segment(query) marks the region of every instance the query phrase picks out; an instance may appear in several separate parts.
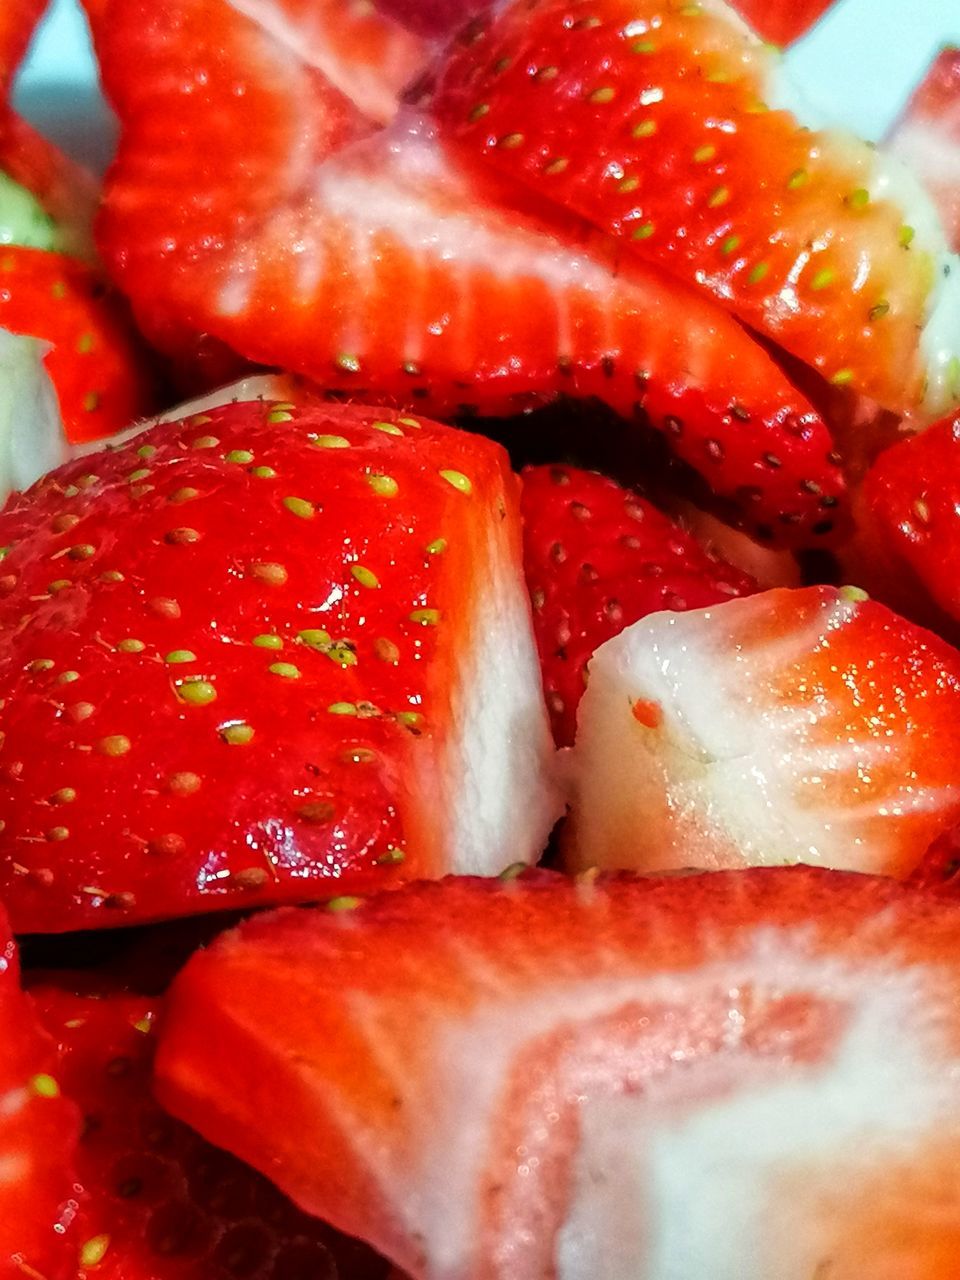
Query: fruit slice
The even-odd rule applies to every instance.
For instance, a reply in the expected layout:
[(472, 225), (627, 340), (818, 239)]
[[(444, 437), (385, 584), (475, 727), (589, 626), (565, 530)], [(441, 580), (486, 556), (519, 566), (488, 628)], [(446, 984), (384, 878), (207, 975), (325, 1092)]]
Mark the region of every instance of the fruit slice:
[(35, 28), (49, 0), (4, 0), (0, 13), (0, 97), (6, 97), (12, 79), (26, 52)]
[(960, 282), (931, 203), (898, 162), (845, 135), (811, 132), (778, 105), (777, 60), (722, 4), (686, 4), (680, 0), (516, 1), (498, 9), (484, 32), (465, 41), (445, 66), (436, 104), (449, 136), (469, 152), (619, 237), (626, 249), (711, 294), (732, 312), (840, 385), (849, 385), (888, 408), (937, 415), (960, 399), (955, 359), (960, 353)]
[(492, 442), (406, 415), (359, 407), (306, 408), (258, 402), (232, 405), (154, 429), (117, 450), (75, 461), (47, 478), (0, 516), (0, 543), (9, 547), (0, 575), (0, 694), (5, 702), (0, 768), (14, 789), (0, 841), (0, 882), (18, 929), (37, 932), (97, 927), (277, 901), (313, 900), (452, 869), (488, 873), (539, 855), (559, 806), (522, 566), (517, 484), (503, 451)]
[(153, 408), (153, 379), (146, 357), (135, 336), (121, 301), (109, 294), (97, 273), (72, 257), (11, 245), (0, 247), (0, 326), (13, 332), (37, 338), (50, 345), (45, 364), (55, 388), (66, 438), (73, 443), (110, 436)]
[(12, 491), (26, 489), (48, 471), (64, 462), (68, 455), (56, 393), (44, 366), (45, 345), (33, 339), (16, 336), (0, 328), (0, 506)]
[(0, 1274), (13, 1280), (72, 1280), (75, 1273), (71, 1223), (76, 1212), (74, 1162), (80, 1116), (61, 1094), (54, 1045), (41, 1030), (34, 1008), (19, 986), (19, 962), (6, 914), (0, 908), (0, 1034), (3, 1046), (0, 1070)]
[(571, 868), (627, 866), (652, 871), (798, 862), (907, 876), (936, 836), (960, 818), (960, 652), (855, 591), (815, 587), (796, 591), (776, 590), (697, 612), (652, 615), (597, 651), (580, 713), (573, 767), (574, 795), (567, 856)]
[(786, 46), (796, 41), (818, 22), (825, 11), (832, 6), (835, 0), (733, 0), (732, 6), (749, 25), (758, 36), (779, 46)]
[[(79, 1280), (236, 1280), (384, 1280), (388, 1266), (365, 1248), (300, 1212), (262, 1177), (163, 1112), (153, 1099), (150, 1080), (156, 1023), (163, 1004), (156, 999), (98, 991), (78, 997), (65, 987), (73, 975), (57, 975), (58, 986), (44, 984), (31, 991), (45, 1025), (60, 1045), (60, 1085), (80, 1106), (86, 1121), (77, 1160), (77, 1179), (83, 1191), (81, 1212), (71, 1231), (80, 1254)], [(82, 990), (89, 988), (89, 978), (76, 974)]]
[[(0, 170), (6, 178), (31, 192), (50, 221), (47, 227), (52, 242), (39, 246), (52, 248), (92, 261), (97, 257), (93, 244), (93, 219), (99, 200), (99, 186), (91, 173), (64, 154), (10, 109), (0, 107)], [(32, 243), (17, 236), (5, 237), (3, 242)]]
[(586, 682), (589, 659), (598, 646), (644, 616), (663, 610), (695, 609), (750, 592), (756, 584), (726, 562), (708, 555), (697, 541), (647, 501), (602, 475), (568, 467), (540, 466), (523, 471), (524, 566), (534, 609), (534, 621), (548, 706), (557, 744), (572, 745), (576, 727), (576, 711)]
[(935, 425), (922, 435), (901, 441), (880, 455), (865, 478), (860, 499), (861, 536), (865, 543), (867, 561), (883, 567), (885, 580), (893, 582), (898, 590), (926, 595), (951, 618), (960, 622), (960, 453), (960, 413)]
[[(135, 307), (142, 326), (165, 350), (181, 352), (184, 326), (211, 336), (258, 363), (292, 369), (341, 394), (429, 408), (438, 413), (510, 413), (562, 393), (600, 397), (622, 414), (646, 413), (718, 492), (735, 503), (749, 526), (789, 541), (818, 540), (831, 527), (842, 484), (824, 424), (763, 351), (727, 315), (643, 267), (630, 269), (574, 219), (543, 214), (538, 202), (505, 194), (499, 182), (450, 163), (424, 119), (409, 113), (389, 130), (333, 153), (365, 125), (306, 62), (283, 74), (290, 50), (234, 9), (218, 5), (216, 25), (196, 0), (177, 0), (175, 24), (132, 1), (117, 5), (100, 45), (105, 81), (123, 122), (120, 156), (110, 181), (99, 234), (105, 257)], [(176, 85), (211, 60), (221, 69), (200, 95), (180, 95)], [(249, 141), (235, 162), (206, 166), (202, 157), (234, 151), (238, 135)], [(226, 92), (221, 79), (229, 73), (249, 87), (244, 96)], [(198, 154), (176, 142), (181, 125)], [(305, 142), (301, 135), (304, 110), (312, 126)]]
[(164, 1103), (215, 1141), (265, 1170), (303, 1206), (365, 1237), (420, 1280), (623, 1280), (748, 1280), (917, 1276), (947, 1280), (960, 1263), (960, 1199), (954, 1170), (960, 1151), (959, 905), (882, 879), (797, 868), (650, 881), (621, 876), (577, 883), (539, 871), (509, 884), (452, 879), (379, 897), (349, 913), (289, 912), (253, 920), (193, 959), (175, 985), (158, 1055), (159, 1091)]
[(960, 47), (945, 47), (939, 52), (888, 138), (890, 150), (912, 168), (935, 200), (944, 227), (955, 250), (960, 250)]

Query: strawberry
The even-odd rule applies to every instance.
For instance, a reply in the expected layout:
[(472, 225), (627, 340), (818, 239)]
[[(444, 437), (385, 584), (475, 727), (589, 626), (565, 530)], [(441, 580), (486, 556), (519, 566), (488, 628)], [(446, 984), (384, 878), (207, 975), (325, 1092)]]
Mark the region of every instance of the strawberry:
[(859, 503), (864, 556), (874, 572), (879, 572), (884, 586), (900, 594), (927, 597), (953, 622), (960, 622), (960, 582), (957, 570), (960, 563), (960, 413), (940, 422), (921, 435), (907, 438), (881, 454), (864, 479)]
[(0, 514), (0, 543), (8, 546), (0, 578), (0, 695), (5, 701), (0, 773), (6, 793), (0, 883), (18, 930), (42, 932), (98, 927), (278, 901), (311, 900), (452, 869), (495, 871), (513, 860), (537, 858), (557, 812), (549, 738), (522, 570), (517, 485), (502, 450), (490, 441), (415, 418), (362, 407), (303, 408), (259, 402), (227, 406), (153, 429), (112, 452), (77, 460), (54, 473)]
[[(156, 1022), (162, 1003), (156, 999), (110, 992), (77, 996), (64, 986), (70, 975), (59, 975), (57, 985), (45, 984), (32, 990), (43, 1022), (60, 1044), (59, 1079), (64, 1090), (81, 1106), (85, 1121), (76, 1167), (82, 1192), (80, 1216), (71, 1231), (80, 1253), (79, 1280), (224, 1280), (240, 1276), (255, 1280), (382, 1280), (387, 1266), (361, 1244), (348, 1240), (301, 1212), (263, 1178), (164, 1113), (151, 1096), (150, 1080)], [(90, 985), (80, 974), (81, 990)]]
[(0, 248), (0, 327), (51, 343), (45, 364), (56, 390), (66, 438), (73, 443), (109, 436), (148, 411), (153, 403), (152, 379), (144, 355), (131, 330), (124, 307), (105, 288), (95, 270), (65, 255), (11, 245)]
[[(640, 265), (630, 266), (579, 222), (508, 191), (497, 181), (449, 161), (423, 117), (408, 112), (388, 130), (357, 141), (373, 125), (308, 63), (289, 68), (290, 49), (232, 6), (173, 0), (161, 10), (145, 0), (115, 0), (99, 41), (104, 80), (122, 121), (121, 150), (107, 189), (99, 241), (114, 276), (132, 299), (143, 329), (166, 350), (183, 355), (183, 327), (208, 335), (259, 364), (280, 366), (308, 375), (326, 391), (452, 413), (509, 413), (563, 393), (602, 399), (623, 415), (646, 414), (720, 494), (736, 503), (749, 528), (785, 541), (818, 541), (832, 528), (843, 484), (825, 425), (769, 358), (730, 316)], [(246, 92), (232, 92), (238, 76)]]
[[(88, 171), (63, 153), (8, 107), (0, 106), (0, 173), (32, 194), (46, 215), (49, 244), (39, 246), (53, 248), (90, 261), (95, 260), (92, 226), (99, 197), (98, 183)], [(4, 226), (3, 243), (32, 243), (23, 239)], [(0, 206), (5, 216), (5, 199)]]
[(645, 871), (803, 862), (906, 877), (936, 837), (960, 819), (960, 652), (854, 589), (813, 588), (768, 592), (696, 612), (652, 615), (597, 650), (581, 709), (573, 765), (572, 820), (566, 853), (572, 868), (630, 866)]
[(911, 167), (932, 195), (954, 249), (960, 251), (960, 47), (945, 47), (940, 51), (888, 137), (889, 148)]
[(48, 0), (5, 0), (0, 9), (0, 98), (5, 98), (15, 73), (26, 52), (35, 29), (47, 5)]
[(76, 1110), (61, 1094), (54, 1046), (42, 1030), (31, 1002), (20, 989), (18, 957), (5, 912), (0, 909), (0, 1033), (3, 1046), (0, 1069), (0, 1274), (8, 1280), (72, 1280), (70, 1230), (76, 1210), (73, 1165), (79, 1125)]
[(766, 109), (777, 96), (775, 57), (721, 4), (690, 4), (675, 0), (515, 0), (499, 8), (479, 35), (474, 28), (445, 66), (435, 104), (450, 139), (497, 169), (617, 236), (626, 250), (710, 294), (743, 320), (840, 385), (850, 386), (890, 409), (935, 415), (960, 400), (958, 310), (960, 279), (929, 201), (898, 163), (849, 137), (805, 129), (789, 111)]
[(263, 1169), (309, 1210), (368, 1240), (413, 1275), (448, 1280), (606, 1280), (626, 1276), (662, 1280), (809, 1280), (815, 1276), (950, 1277), (960, 1268), (960, 1198), (955, 1171), (960, 1152), (960, 903), (885, 880), (803, 867), (652, 880), (629, 877), (571, 880), (538, 871), (508, 883), (460, 878), (413, 886), (342, 912), (284, 912), (251, 920), (193, 959), (174, 986), (157, 1058), (159, 1096), (208, 1137)]
[(756, 587), (749, 577), (721, 560), (708, 555), (696, 539), (666, 517), (650, 502), (601, 475), (568, 467), (540, 466), (523, 471), (524, 566), (534, 607), (534, 622), (547, 701), (558, 746), (573, 744), (577, 709), (586, 681), (589, 659), (598, 646), (644, 616), (664, 610), (698, 608), (749, 592)]
[(818, 22), (824, 12), (832, 6), (835, 0), (732, 0), (731, 6), (761, 38), (779, 46), (786, 46), (796, 41)]

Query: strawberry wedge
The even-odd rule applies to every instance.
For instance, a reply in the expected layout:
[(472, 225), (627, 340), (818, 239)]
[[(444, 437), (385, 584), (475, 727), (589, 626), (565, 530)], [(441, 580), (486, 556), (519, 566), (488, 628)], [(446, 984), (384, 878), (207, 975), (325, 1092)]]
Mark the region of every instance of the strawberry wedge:
[(5, 912), (0, 908), (0, 1035), (3, 1047), (0, 1057), (0, 1275), (9, 1280), (74, 1280), (76, 1248), (72, 1225), (77, 1209), (74, 1166), (80, 1115), (61, 1093), (55, 1045), (42, 1030), (35, 1009), (19, 987), (19, 961)]
[(72, 1229), (80, 1259), (79, 1280), (305, 1280), (384, 1280), (388, 1266), (360, 1244), (347, 1239), (297, 1209), (262, 1177), (163, 1112), (151, 1095), (151, 1066), (162, 1000), (92, 988), (90, 994), (74, 995), (71, 983), (90, 990), (91, 978), (82, 974), (58, 974), (30, 991), (43, 1022), (60, 1047), (60, 1085), (80, 1106), (86, 1119), (75, 1170), (82, 1191), (80, 1211)]
[(582, 222), (450, 157), (436, 140), (432, 123), (411, 107), (380, 132), (370, 118), (301, 52), (310, 42), (299, 25), (301, 60), (278, 38), (279, 6), (244, 7), (175, 0), (161, 11), (145, 0), (115, 0), (98, 42), (105, 84), (123, 124), (119, 155), (108, 182), (98, 236), (105, 260), (134, 306), (140, 325), (162, 349), (181, 358), (197, 333), (250, 360), (305, 374), (326, 391), (439, 413), (510, 414), (561, 395), (599, 398), (625, 416), (649, 419), (753, 532), (790, 543), (817, 541), (832, 529), (844, 486), (826, 427), (767, 354), (724, 310), (639, 263), (631, 264)]
[(551, 775), (552, 753), (523, 578), (517, 483), (500, 448), (488, 440), (375, 408), (314, 408), (260, 402), (233, 405), (155, 428), (114, 451), (75, 461), (42, 481), (1, 515), (0, 693), (5, 705), (0, 774), (5, 780), (2, 888), (18, 930), (56, 932), (264, 903), (324, 898), (452, 870), (488, 873), (538, 857), (559, 807)]
[(960, 1025), (960, 904), (882, 879), (794, 867), (653, 881), (630, 877), (569, 880), (538, 871), (511, 883), (452, 879), (381, 896), (348, 912), (285, 912), (249, 922), (194, 959), (175, 985), (157, 1056), (161, 1100), (212, 1140), (261, 1168), (305, 1208), (370, 1241), (418, 1280), (809, 1280), (815, 1276), (950, 1277), (960, 1269)]
[(934, 839), (960, 819), (960, 652), (854, 589), (814, 588), (772, 591), (695, 612), (654, 615), (599, 648), (581, 706), (575, 752), (573, 816), (566, 853), (571, 867), (628, 867), (648, 871), (804, 862), (903, 877), (909, 875)]
[(779, 104), (787, 99), (776, 58), (723, 3), (690, 4), (677, 0), (515, 0), (497, 10), (484, 31), (472, 30), (445, 66), (435, 104), (447, 137), (467, 152), (618, 237), (626, 250), (697, 287), (839, 386), (850, 386), (886, 408), (932, 418), (960, 401), (960, 276), (929, 198), (900, 163), (849, 136), (809, 130)]
[(831, 7), (835, 0), (732, 0), (732, 6), (760, 37), (779, 46), (786, 46), (796, 41), (817, 23), (827, 9)]
[(940, 51), (887, 140), (890, 150), (912, 168), (933, 197), (954, 249), (960, 252), (960, 47), (946, 47)]

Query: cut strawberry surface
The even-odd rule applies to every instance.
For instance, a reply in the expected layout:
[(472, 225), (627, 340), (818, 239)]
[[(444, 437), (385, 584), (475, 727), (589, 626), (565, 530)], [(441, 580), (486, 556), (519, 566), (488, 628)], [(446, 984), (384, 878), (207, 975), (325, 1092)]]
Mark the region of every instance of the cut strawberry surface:
[(960, 620), (960, 413), (935, 425), (922, 435), (904, 440), (881, 454), (864, 479), (860, 501), (861, 527), (867, 562), (880, 567), (885, 582), (892, 582), (897, 590), (926, 595), (954, 621)]
[(960, 1152), (959, 904), (878, 878), (783, 868), (652, 881), (624, 877), (574, 882), (539, 871), (511, 883), (454, 879), (406, 888), (343, 912), (285, 912), (251, 921), (193, 959), (174, 986), (158, 1054), (159, 1095), (177, 1114), (270, 1175), (302, 1205), (371, 1241), (419, 1280), (602, 1280), (641, 1275), (647, 1280), (808, 1280), (815, 1274), (949, 1277), (960, 1262), (960, 1206), (953, 1163)]
[(259, 402), (229, 406), (154, 429), (113, 452), (77, 460), (42, 482), (0, 516), (0, 542), (8, 546), (0, 578), (0, 694), (5, 700), (0, 776), (5, 779), (2, 885), (19, 931), (52, 931), (96, 927), (276, 901), (318, 899), (451, 869), (489, 873), (539, 855), (559, 806), (523, 572), (517, 484), (502, 450), (490, 441), (415, 418), (361, 407), (304, 408)]
[[(599, 397), (623, 414), (646, 413), (719, 494), (737, 504), (745, 524), (786, 541), (815, 541), (831, 528), (843, 485), (824, 424), (766, 354), (722, 311), (639, 264), (631, 269), (579, 221), (548, 211), (500, 182), (449, 160), (420, 115), (404, 115), (387, 131), (357, 142), (367, 125), (353, 106), (305, 61), (282, 73), (292, 54), (270, 32), (233, 8), (217, 5), (217, 24), (195, 0), (180, 0), (159, 16), (132, 0), (116, 0), (100, 43), (105, 82), (124, 124), (119, 158), (108, 187), (99, 236), (106, 260), (133, 302), (142, 326), (165, 350), (175, 350), (184, 329), (210, 335), (253, 361), (303, 372), (327, 391), (450, 412), (510, 413), (561, 394)], [(248, 140), (234, 162), (212, 165), (205, 157), (236, 153), (235, 137)], [(170, 120), (177, 119), (197, 150), (180, 145)], [(205, 76), (203, 94), (193, 92), (199, 67)], [(227, 91), (239, 76), (248, 92)]]
[(569, 467), (530, 467), (523, 472), (524, 563), (531, 596), (547, 701), (558, 746), (571, 745), (576, 727), (576, 711), (586, 682), (589, 659), (599, 645), (646, 615), (664, 610), (695, 609), (750, 592), (756, 586), (745, 574), (706, 553), (698, 542), (649, 502), (603, 476)]
[(888, 138), (890, 149), (912, 168), (933, 197), (954, 250), (960, 250), (960, 47), (945, 47), (940, 52)]
[(935, 415), (960, 399), (955, 366), (960, 347), (956, 318), (959, 281), (930, 201), (898, 163), (847, 136), (805, 130), (789, 112), (766, 107), (775, 91), (776, 58), (721, 4), (685, 4), (679, 0), (517, 1), (497, 11), (484, 32), (472, 34), (446, 64), (435, 105), (449, 136), (472, 154), (619, 237), (628, 249), (712, 295), (731, 311), (837, 383), (851, 386), (886, 407)]
[(835, 0), (732, 0), (732, 6), (760, 37), (779, 46), (786, 46), (796, 41), (817, 23), (827, 9), (831, 8)]
[(77, 1159), (77, 1181), (82, 1189), (81, 1210), (71, 1232), (80, 1257), (79, 1280), (270, 1280), (382, 1280), (388, 1266), (360, 1244), (347, 1239), (299, 1211), (263, 1177), (211, 1145), (163, 1111), (153, 1099), (150, 1080), (157, 1018), (162, 1005), (155, 999), (121, 994), (75, 995), (63, 986), (44, 985), (32, 992), (46, 1027), (60, 1045), (60, 1086), (80, 1105), (85, 1122)]
[(146, 358), (132, 331), (126, 311), (118, 299), (111, 297), (98, 275), (84, 264), (64, 255), (16, 246), (0, 246), (0, 327), (52, 344), (45, 363), (58, 395), (65, 435), (73, 443), (109, 436), (151, 410), (154, 402), (153, 380)]
[(634, 625), (596, 652), (581, 708), (573, 771), (574, 795), (567, 853), (571, 867), (629, 867), (648, 870), (803, 862), (904, 877), (912, 871), (936, 836), (960, 819), (960, 652), (857, 591), (814, 588), (772, 591), (695, 612), (656, 615)]
[(80, 1118), (72, 1104), (62, 1097), (54, 1045), (41, 1029), (33, 1005), (19, 988), (19, 962), (6, 915), (0, 908), (0, 1034), (3, 1046), (0, 1068), (0, 1274), (13, 1280), (72, 1280), (75, 1273), (71, 1226), (77, 1207), (73, 1169)]

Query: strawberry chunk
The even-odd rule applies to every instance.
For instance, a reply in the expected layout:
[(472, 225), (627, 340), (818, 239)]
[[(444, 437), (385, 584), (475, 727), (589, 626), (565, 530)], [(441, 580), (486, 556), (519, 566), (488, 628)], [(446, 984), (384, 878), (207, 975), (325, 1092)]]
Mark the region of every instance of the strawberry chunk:
[[(152, 340), (181, 359), (191, 345), (183, 330), (205, 334), (251, 360), (304, 373), (327, 391), (448, 414), (513, 412), (562, 394), (600, 398), (621, 414), (647, 416), (752, 529), (788, 542), (820, 541), (832, 528), (843, 485), (827, 430), (811, 406), (732, 317), (641, 265), (626, 264), (579, 221), (550, 210), (490, 177), (452, 160), (437, 142), (429, 119), (406, 112), (388, 130), (363, 138), (374, 126), (307, 58), (290, 68), (291, 53), (265, 18), (259, 25), (230, 6), (185, 0), (164, 8), (116, 0), (99, 42), (105, 82), (122, 121), (121, 151), (108, 183), (99, 235), (106, 260)], [(238, 76), (247, 89), (241, 96), (231, 90)]]
[(777, 105), (776, 59), (725, 6), (628, 0), (519, 0), (498, 8), (481, 35), (472, 32), (446, 64), (436, 103), (448, 137), (478, 157), (617, 236), (626, 250), (700, 288), (836, 384), (852, 387), (885, 407), (935, 416), (960, 400), (956, 371), (960, 342), (956, 321), (960, 282), (930, 200), (895, 161), (844, 135), (810, 131)]
[(576, 712), (587, 678), (588, 662), (598, 646), (644, 616), (664, 610), (696, 609), (750, 592), (756, 586), (749, 577), (720, 559), (707, 554), (696, 539), (666, 517), (654, 505), (603, 476), (569, 467), (530, 467), (523, 472), (524, 565), (534, 609), (534, 621), (548, 706), (558, 746), (572, 745), (576, 727)]
[[(580, 716), (574, 759), (574, 796), (567, 854), (571, 867), (628, 867), (652, 871), (801, 862), (906, 877), (937, 836), (960, 820), (960, 652), (854, 589), (775, 590), (693, 613), (653, 615), (610, 641), (595, 654)], [(635, 714), (637, 705), (657, 708), (656, 716)]]
[(80, 1252), (80, 1280), (230, 1280), (241, 1275), (253, 1280), (340, 1280), (383, 1280), (388, 1267), (370, 1252), (301, 1212), (262, 1177), (166, 1114), (151, 1097), (151, 1072), (156, 1024), (162, 1001), (110, 992), (78, 996), (65, 986), (70, 975), (58, 975), (58, 985), (45, 984), (32, 990), (43, 1022), (59, 1044), (61, 1087), (80, 1105), (86, 1122), (78, 1153), (77, 1176), (82, 1191), (80, 1215), (72, 1230)]
[(732, 0), (732, 6), (760, 37), (779, 46), (786, 46), (796, 41), (817, 23), (827, 9), (831, 8), (835, 0)]
[(73, 1170), (80, 1116), (62, 1094), (54, 1044), (42, 1030), (30, 999), (20, 990), (18, 957), (5, 912), (0, 909), (0, 1035), (3, 1045), (0, 1072), (0, 1274), (13, 1280), (71, 1280), (75, 1276), (73, 1222), (77, 1207)]
[(944, 47), (936, 57), (888, 138), (890, 149), (910, 166), (932, 195), (954, 249), (960, 251), (960, 47)]
[(157, 1059), (159, 1095), (176, 1114), (265, 1171), (305, 1207), (366, 1238), (415, 1276), (456, 1280), (608, 1280), (629, 1275), (678, 1280), (808, 1280), (818, 1274), (950, 1277), (960, 1265), (960, 1202), (955, 1171), (960, 1149), (960, 904), (882, 879), (804, 868), (780, 868), (662, 880), (622, 877), (573, 881), (538, 871), (510, 883), (450, 879), (381, 896), (348, 912), (286, 912), (250, 921), (193, 959), (174, 987)]
[(0, 105), (0, 171), (33, 194), (54, 224), (59, 249), (91, 262), (96, 256), (93, 242), (93, 222), (99, 199), (99, 186), (91, 173), (62, 152), (13, 111)]
[(17, 927), (26, 931), (71, 930), (273, 902), (322, 898), (453, 869), (489, 872), (539, 855), (559, 807), (523, 573), (517, 485), (502, 449), (485, 439), (380, 409), (237, 403), (155, 428), (115, 451), (77, 460), (48, 477), (0, 515), (0, 543), (8, 547), (0, 577), (0, 695), (5, 701), (0, 777), (9, 789), (0, 880)]
[(861, 536), (865, 544), (865, 558), (881, 575), (882, 583), (899, 593), (928, 598), (953, 621), (960, 621), (960, 446), (960, 413), (942, 421), (919, 436), (907, 438), (881, 454), (867, 474), (860, 495)]
[(151, 410), (155, 400), (151, 370), (121, 301), (110, 295), (98, 274), (86, 265), (64, 255), (11, 245), (0, 248), (0, 327), (52, 344), (44, 362), (57, 394), (65, 437), (74, 444), (110, 436)]

